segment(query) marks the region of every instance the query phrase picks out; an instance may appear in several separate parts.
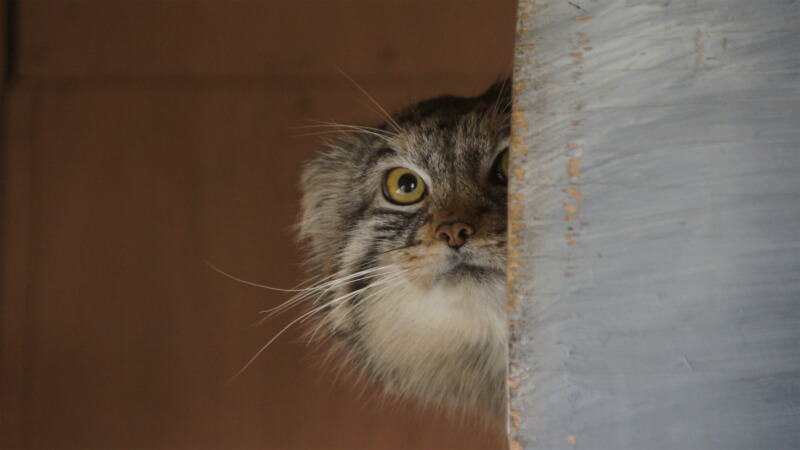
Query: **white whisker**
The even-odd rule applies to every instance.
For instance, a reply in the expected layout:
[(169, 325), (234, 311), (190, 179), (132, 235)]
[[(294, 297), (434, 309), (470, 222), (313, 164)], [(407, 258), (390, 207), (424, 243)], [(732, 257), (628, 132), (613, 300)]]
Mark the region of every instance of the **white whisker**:
[[(409, 269), (398, 272), (396, 276), (382, 280), (378, 283), (373, 284), (361, 290), (372, 289), (378, 286), (389, 283), (389, 281), (395, 281), (387, 286), (373, 292), (360, 300), (359, 305), (362, 305), (376, 297), (380, 294), (386, 291), (394, 288), (402, 284), (402, 279), (401, 275), (409, 271)], [(320, 323), (314, 330), (309, 339), (309, 343), (313, 339), (317, 332), (326, 324)], [(340, 324), (340, 320), (336, 320), (331, 326), (335, 329)]]
[(313, 125), (294, 127), (299, 129), (308, 128), (318, 128), (331, 127), (341, 129), (353, 130), (370, 131), (390, 137), (396, 135), (386, 130), (379, 128), (366, 126), (356, 125), (342, 124), (330, 121), (324, 121), (312, 119), (304, 119), (314, 123)]
[[(235, 380), (240, 375), (280, 336), (295, 324), (304, 322), (309, 318), (328, 307), (341, 302), (358, 295), (368, 289), (383, 285), (400, 277), (405, 271), (397, 271), (392, 273), (389, 277), (380, 280), (376, 283), (368, 285), (362, 288), (341, 296), (317, 306), (297, 317), (284, 327), (263, 346), (254, 355), (228, 382)], [(380, 270), (384, 270), (392, 266), (380, 266), (382, 267), (367, 269), (333, 281), (339, 282), (335, 286), (341, 286), (341, 284), (365, 273), (371, 273)], [(259, 313), (271, 315), (276, 308), (261, 311)], [(268, 317), (263, 317), (255, 326), (260, 325)], [(314, 292), (304, 292), (303, 296), (311, 295)], [(277, 308), (283, 307), (287, 302)], [(290, 299), (291, 302), (296, 300)]]
[(302, 292), (294, 296), (282, 304), (264, 311), (261, 311), (273, 315), (292, 306), (297, 304), (315, 294), (320, 294), (326, 291), (331, 291), (349, 282), (364, 280), (380, 276), (378, 272), (384, 268), (380, 267), (357, 272), (322, 284), (305, 289), (306, 292)]
[(397, 132), (401, 132), (401, 128), (393, 118), (389, 115), (387, 111), (381, 107), (375, 99), (371, 96), (353, 79), (348, 75), (340, 68), (334, 65), (334, 68), (342, 74), (346, 78), (357, 88), (379, 109), (389, 125)]

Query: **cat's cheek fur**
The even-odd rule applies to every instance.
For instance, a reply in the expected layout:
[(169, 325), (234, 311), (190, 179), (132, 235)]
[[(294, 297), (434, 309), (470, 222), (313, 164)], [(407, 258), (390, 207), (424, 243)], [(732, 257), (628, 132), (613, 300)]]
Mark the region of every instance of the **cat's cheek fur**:
[(503, 417), (503, 396), (508, 336), (505, 308), (506, 286), (504, 277), (496, 276), (490, 282), (463, 282), (456, 286), (436, 286), (426, 289), (411, 280), (379, 295), (373, 300), (362, 305), (360, 315), (362, 327), (358, 334), (368, 375), (381, 381), (387, 392), (414, 396), (433, 403), (470, 410), (484, 410), (494, 419)]

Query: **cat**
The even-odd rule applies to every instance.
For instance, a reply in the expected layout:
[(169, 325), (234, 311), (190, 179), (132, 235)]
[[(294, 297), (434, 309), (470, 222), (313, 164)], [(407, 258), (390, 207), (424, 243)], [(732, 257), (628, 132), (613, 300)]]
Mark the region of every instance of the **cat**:
[(389, 393), (452, 409), (477, 412), (487, 418), (502, 422), (506, 413), (506, 376), (508, 333), (506, 313), (507, 195), (511, 99), (510, 80), (496, 83), (477, 97), (444, 96), (416, 103), (391, 116), (378, 128), (343, 126), (341, 134), (304, 165), (301, 177), (302, 198), (298, 238), (305, 244), (308, 269), (318, 281), (308, 290), (317, 296), (310, 312), (318, 317), (314, 335), (330, 337), (346, 361)]

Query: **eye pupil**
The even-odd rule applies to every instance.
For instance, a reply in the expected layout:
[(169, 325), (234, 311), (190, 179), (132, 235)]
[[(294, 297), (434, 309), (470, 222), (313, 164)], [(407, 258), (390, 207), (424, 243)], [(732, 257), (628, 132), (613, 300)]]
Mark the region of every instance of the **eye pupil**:
[(411, 193), (416, 189), (417, 185), (417, 177), (410, 173), (406, 173), (401, 176), (398, 180), (398, 190), (404, 193)]
[(386, 173), (383, 185), (383, 193), (386, 199), (393, 203), (403, 205), (409, 205), (418, 202), (423, 198), (426, 191), (424, 183), (420, 177), (410, 169), (399, 167), (393, 169)]

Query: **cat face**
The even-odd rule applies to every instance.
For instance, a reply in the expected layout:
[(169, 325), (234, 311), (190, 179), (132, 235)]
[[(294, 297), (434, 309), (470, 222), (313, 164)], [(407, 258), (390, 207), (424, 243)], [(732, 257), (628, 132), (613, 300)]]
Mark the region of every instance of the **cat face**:
[(412, 396), (434, 403), (484, 410), (495, 416), (501, 414), (505, 389), (505, 355), (507, 339), (505, 308), (506, 229), (510, 95), (508, 83), (497, 83), (481, 96), (472, 98), (442, 97), (416, 104), (395, 115), (380, 128), (361, 128), (347, 133), (306, 165), (302, 176), (303, 200), (299, 236), (307, 243), (310, 270), (331, 285), (318, 299), (319, 328), (342, 344), (347, 358), (356, 363), (367, 377), (380, 383), (388, 391)]

